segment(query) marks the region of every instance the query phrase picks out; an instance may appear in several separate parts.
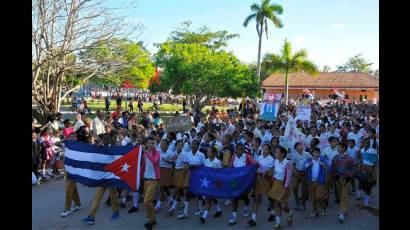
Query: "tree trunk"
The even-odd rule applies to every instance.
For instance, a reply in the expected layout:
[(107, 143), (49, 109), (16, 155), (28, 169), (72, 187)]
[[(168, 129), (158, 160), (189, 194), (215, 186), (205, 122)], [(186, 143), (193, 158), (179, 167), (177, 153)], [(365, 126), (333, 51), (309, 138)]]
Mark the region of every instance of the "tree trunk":
[(261, 82), (260, 81), (261, 67), (261, 50), (262, 38), (262, 34), (261, 32), (259, 36), (258, 51), (257, 68), (257, 83)]
[(286, 69), (285, 74), (285, 104), (288, 105), (288, 72)]

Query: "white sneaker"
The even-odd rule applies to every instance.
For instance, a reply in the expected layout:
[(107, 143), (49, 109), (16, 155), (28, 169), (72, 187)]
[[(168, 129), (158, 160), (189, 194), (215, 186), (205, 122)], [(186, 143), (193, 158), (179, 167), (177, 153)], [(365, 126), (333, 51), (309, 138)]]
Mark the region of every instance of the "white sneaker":
[(233, 218), (229, 220), (229, 225), (235, 225), (237, 222), (235, 218)]
[(249, 211), (247, 210), (245, 210), (243, 214), (243, 217), (247, 218), (248, 216), (249, 218)]
[(77, 211), (82, 209), (82, 206), (80, 205), (76, 205), (70, 210), (73, 212)]
[(71, 214), (72, 214), (72, 211), (71, 210), (68, 210), (64, 211), (62, 214), (61, 212), (61, 217), (66, 217)]
[(230, 205), (231, 203), (231, 201), (229, 199), (225, 201), (224, 204), (226, 206)]
[(187, 215), (184, 214), (186, 213), (181, 213), (183, 214), (178, 215), (178, 219), (184, 219), (190, 217)]
[(201, 215), (202, 213), (202, 211), (198, 209), (194, 214), (194, 216)]
[(339, 221), (339, 222), (343, 223), (345, 219), (345, 218), (344, 214), (339, 214), (337, 218)]

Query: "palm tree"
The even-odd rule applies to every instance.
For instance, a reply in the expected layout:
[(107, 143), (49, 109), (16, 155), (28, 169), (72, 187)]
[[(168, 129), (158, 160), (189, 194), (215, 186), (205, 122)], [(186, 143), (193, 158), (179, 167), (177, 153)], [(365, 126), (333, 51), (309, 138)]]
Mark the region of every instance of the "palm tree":
[(252, 12), (253, 13), (246, 17), (245, 22), (244, 20), (243, 26), (247, 27), (251, 20), (255, 19), (256, 23), (256, 29), (258, 34), (259, 40), (258, 48), (257, 71), (257, 81), (259, 82), (260, 78), (261, 66), (261, 50), (262, 38), (264, 31), (268, 40), (268, 19), (274, 23), (275, 27), (279, 28), (283, 28), (283, 22), (277, 17), (283, 13), (283, 9), (281, 5), (275, 4), (270, 4), (270, 0), (262, 0), (261, 6), (255, 3), (250, 6)]
[(300, 50), (292, 54), (291, 45), (285, 38), (285, 42), (280, 54), (269, 54), (271, 53), (266, 54), (263, 60), (263, 64), (266, 69), (273, 72), (278, 72), (285, 73), (285, 96), (286, 106), (288, 103), (288, 73), (292, 73), (305, 72), (309, 73), (314, 76), (318, 73), (318, 68), (314, 63), (307, 59), (308, 54), (305, 49)]

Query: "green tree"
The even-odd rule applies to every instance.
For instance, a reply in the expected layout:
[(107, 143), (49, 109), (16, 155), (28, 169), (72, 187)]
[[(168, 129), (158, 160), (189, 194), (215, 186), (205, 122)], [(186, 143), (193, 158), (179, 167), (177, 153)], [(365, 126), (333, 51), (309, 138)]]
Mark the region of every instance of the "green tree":
[(161, 51), (157, 55), (157, 61), (159, 65), (164, 67), (164, 71), (160, 79), (160, 84), (153, 83), (149, 88), (155, 91), (166, 91), (170, 90), (175, 94), (181, 94), (186, 95), (189, 103), (195, 110), (203, 108), (213, 97), (238, 97), (248, 95), (253, 97), (258, 88), (247, 65), (241, 63), (234, 55), (223, 50), (214, 50), (202, 44), (194, 44), (196, 43), (186, 44), (174, 43), (172, 44), (166, 43), (161, 46)]
[(80, 54), (80, 57), (83, 62), (92, 63), (96, 63), (101, 66), (108, 65), (116, 65), (120, 67), (106, 76), (95, 75), (92, 79), (94, 82), (102, 84), (108, 84), (116, 86), (120, 86), (121, 82), (128, 81), (140, 88), (147, 89), (149, 80), (153, 77), (155, 70), (153, 62), (150, 58), (150, 55), (148, 51), (144, 49), (141, 42), (132, 42), (131, 40), (114, 38), (107, 43), (101, 43), (98, 48), (90, 49)]
[(308, 53), (305, 49), (300, 50), (292, 53), (291, 45), (286, 38), (283, 47), (280, 54), (269, 54), (271, 53), (266, 54), (263, 60), (263, 66), (272, 72), (279, 72), (285, 74), (285, 96), (286, 104), (288, 104), (288, 73), (308, 72), (313, 75), (317, 74), (318, 69), (314, 63), (307, 59)]
[(257, 72), (257, 80), (260, 81), (261, 75), (261, 49), (263, 33), (265, 32), (267, 40), (268, 38), (268, 20), (272, 21), (276, 28), (283, 28), (283, 22), (277, 17), (283, 13), (283, 9), (281, 5), (275, 4), (270, 4), (270, 0), (262, 0), (261, 4), (259, 5), (255, 3), (250, 6), (252, 12), (253, 13), (246, 17), (245, 22), (244, 20), (243, 26), (247, 27), (251, 20), (256, 20), (256, 28), (259, 40), (258, 47), (257, 69), (256, 74)]
[(337, 72), (352, 72), (369, 73), (373, 64), (365, 59), (366, 58), (363, 58), (362, 54), (357, 54), (356, 56), (350, 57), (346, 63), (337, 67)]

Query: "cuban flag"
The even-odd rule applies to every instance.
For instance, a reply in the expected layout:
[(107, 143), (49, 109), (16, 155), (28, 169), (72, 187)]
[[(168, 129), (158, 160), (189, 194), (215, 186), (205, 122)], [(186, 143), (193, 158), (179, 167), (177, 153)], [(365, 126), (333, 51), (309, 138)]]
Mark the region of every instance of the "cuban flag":
[(97, 146), (75, 141), (67, 141), (65, 144), (65, 158), (64, 156), (65, 171), (67, 172), (68, 178), (74, 181), (90, 187), (112, 187), (129, 189), (135, 192), (139, 189), (140, 181), (140, 171), (142, 148), (135, 146)]
[(247, 166), (235, 168), (216, 168), (206, 167), (190, 168), (190, 178), (189, 189), (192, 193), (210, 198), (217, 198), (232, 199), (239, 196), (246, 191), (248, 191), (253, 185), (255, 180), (256, 174), (256, 165)]
[(334, 88), (333, 89), (333, 94), (340, 98), (344, 98), (344, 95), (339, 92), (339, 91)]

